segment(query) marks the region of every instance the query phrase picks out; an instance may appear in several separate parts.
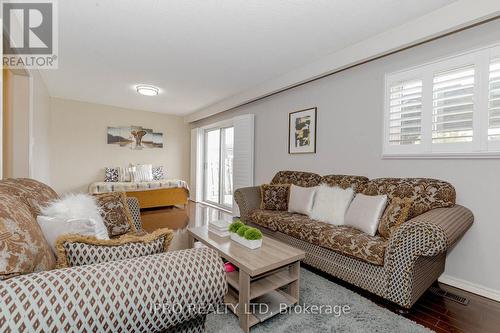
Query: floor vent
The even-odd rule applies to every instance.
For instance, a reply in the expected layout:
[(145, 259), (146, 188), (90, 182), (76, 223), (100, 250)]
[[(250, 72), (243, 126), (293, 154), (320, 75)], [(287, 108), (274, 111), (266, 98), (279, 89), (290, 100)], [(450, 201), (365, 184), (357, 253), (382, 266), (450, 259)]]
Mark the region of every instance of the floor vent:
[(431, 287), (430, 290), (432, 293), (438, 296), (445, 298), (463, 305), (468, 305), (469, 301), (470, 300), (466, 298), (444, 290), (438, 287)]

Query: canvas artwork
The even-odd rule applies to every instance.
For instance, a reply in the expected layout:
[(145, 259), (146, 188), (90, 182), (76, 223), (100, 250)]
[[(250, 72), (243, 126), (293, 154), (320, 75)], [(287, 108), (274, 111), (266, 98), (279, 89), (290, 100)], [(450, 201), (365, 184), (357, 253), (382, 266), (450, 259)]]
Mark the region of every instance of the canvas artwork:
[(115, 144), (124, 147), (129, 147), (130, 149), (139, 150), (146, 148), (163, 148), (163, 133), (155, 132), (152, 129), (144, 128), (140, 126), (130, 126), (126, 127), (108, 127), (107, 132), (107, 144)]
[(304, 110), (297, 111), (289, 114), (289, 144), (288, 150), (290, 154), (311, 153), (316, 153), (316, 117), (317, 107)]

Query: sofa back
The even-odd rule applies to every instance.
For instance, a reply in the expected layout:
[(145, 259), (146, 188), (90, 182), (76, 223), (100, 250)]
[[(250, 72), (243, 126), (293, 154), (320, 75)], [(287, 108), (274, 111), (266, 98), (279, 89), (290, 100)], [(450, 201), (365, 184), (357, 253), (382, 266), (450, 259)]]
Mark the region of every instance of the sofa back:
[(280, 171), (276, 173), (271, 182), (271, 184), (293, 184), (297, 186), (309, 187), (317, 186), (323, 183), (332, 186), (338, 186), (344, 189), (351, 187), (357, 192), (361, 191), (365, 185), (369, 180), (367, 177), (350, 175), (332, 175), (320, 176), (319, 174), (300, 171), (290, 171)]
[(322, 181), (320, 182), (332, 186), (337, 186), (344, 189), (352, 187), (356, 193), (363, 191), (365, 184), (368, 183), (369, 179), (363, 176), (347, 175), (327, 175), (322, 177)]
[(408, 219), (415, 217), (428, 211), (435, 208), (443, 208), (455, 206), (456, 195), (455, 188), (449, 183), (441, 180), (426, 178), (380, 178), (371, 180), (364, 176), (344, 175), (331, 175), (321, 176), (314, 173), (298, 171), (279, 171), (272, 180), (270, 184), (292, 184), (305, 187), (310, 187), (319, 185), (323, 183), (333, 186), (338, 186), (345, 189), (351, 187), (357, 192), (363, 193), (369, 195), (387, 195), (390, 201), (393, 197), (408, 198), (413, 200)]
[(36, 205), (45, 205), (50, 201), (58, 198), (57, 194), (49, 187), (37, 181), (29, 179), (7, 179), (0, 181), (0, 240), (2, 244), (2, 255), (0, 259), (0, 280), (22, 274), (51, 269), (55, 267), (55, 258), (36, 220)]
[(278, 171), (272, 180), (270, 184), (292, 184), (297, 186), (306, 187), (311, 187), (318, 186), (321, 182), (321, 176), (317, 174), (308, 172), (296, 171)]
[(405, 198), (409, 198), (413, 200), (408, 219), (415, 217), (428, 211), (435, 208), (441, 208), (452, 207), (455, 205), (456, 195), (455, 189), (450, 183), (440, 180), (428, 178), (380, 178), (370, 180), (366, 183), (364, 188), (363, 193), (369, 195), (381, 195), (386, 194), (390, 200), (395, 197)]

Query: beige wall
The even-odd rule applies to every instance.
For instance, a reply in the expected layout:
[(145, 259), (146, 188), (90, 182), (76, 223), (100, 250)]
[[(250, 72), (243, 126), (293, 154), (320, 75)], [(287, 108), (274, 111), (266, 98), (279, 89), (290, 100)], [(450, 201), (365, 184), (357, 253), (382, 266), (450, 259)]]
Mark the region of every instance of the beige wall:
[(4, 120), (4, 134), (3, 149), (4, 147), (3, 174), (4, 178), (16, 177), (29, 177), (29, 137), (30, 97), (30, 79), (27, 73), (17, 73), (7, 70), (4, 75), (5, 83), (4, 95), (5, 101)]
[[(108, 166), (125, 166), (131, 163), (145, 163), (164, 166), (168, 177), (183, 179), (188, 181), (189, 167), (190, 131), (181, 117), (82, 102), (52, 98), (51, 103), (50, 139), (51, 169), (50, 177), (53, 188), (59, 193), (71, 191), (86, 191), (89, 184), (95, 181), (104, 181), (104, 168)], [(163, 133), (164, 148), (137, 150), (107, 144), (107, 126), (129, 126), (131, 125), (143, 126)]]
[(38, 71), (31, 71), (32, 79), (32, 86), (33, 91), (32, 95), (33, 100), (31, 130), (30, 177), (50, 185), (51, 184), (50, 173), (50, 123), (50, 97), (46, 87)]
[[(450, 181), (457, 188), (457, 202), (473, 210), (475, 223), (465, 236), (448, 254), (445, 274), (441, 280), (500, 300), (500, 268), (498, 264), (500, 228), (498, 203), (500, 196), (500, 159), (430, 159), (396, 160), (382, 159), (384, 87), (384, 74), (390, 73), (477, 47), (500, 42), (500, 19), (489, 23), (397, 53), (310, 83), (193, 124), (199, 126), (247, 113), (255, 114), (255, 183), (269, 182), (276, 171), (282, 169), (314, 171), (323, 174), (356, 174), (371, 177), (433, 177)], [(291, 155), (287, 154), (288, 124), (288, 112), (318, 106), (317, 154)]]

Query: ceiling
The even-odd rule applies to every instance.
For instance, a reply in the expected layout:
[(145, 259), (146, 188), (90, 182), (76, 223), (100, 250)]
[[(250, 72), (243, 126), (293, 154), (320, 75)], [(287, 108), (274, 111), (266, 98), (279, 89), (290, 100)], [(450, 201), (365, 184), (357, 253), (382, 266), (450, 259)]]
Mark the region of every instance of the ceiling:
[[(59, 69), (42, 71), (42, 75), (51, 96), (129, 108), (179, 115), (187, 115), (242, 92), (340, 50), (403, 24), (453, 2), (452, 0), (216, 0), (66, 0), (58, 2), (59, 18)], [(137, 95), (133, 86), (139, 83), (151, 84), (160, 87), (161, 93), (153, 98)]]

